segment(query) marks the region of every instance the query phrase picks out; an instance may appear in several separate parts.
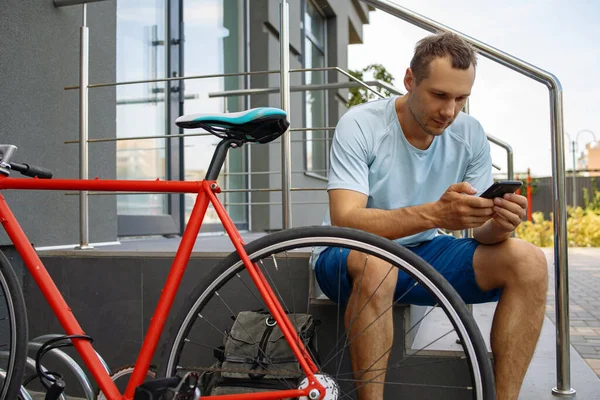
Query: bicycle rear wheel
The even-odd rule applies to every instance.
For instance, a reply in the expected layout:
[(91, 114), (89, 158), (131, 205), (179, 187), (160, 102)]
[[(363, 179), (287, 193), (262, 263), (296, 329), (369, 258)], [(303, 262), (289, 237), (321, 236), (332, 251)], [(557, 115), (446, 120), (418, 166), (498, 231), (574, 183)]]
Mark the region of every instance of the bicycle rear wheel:
[[(341, 390), (339, 398), (358, 398), (358, 393), (364, 385), (383, 385), (384, 398), (454, 398), (495, 399), (495, 392), (492, 366), (485, 344), (476, 324), (461, 298), (443, 277), (428, 264), (411, 252), (393, 242), (371, 234), (350, 229), (331, 227), (309, 227), (292, 229), (265, 236), (247, 245), (246, 249), (251, 261), (257, 264), (269, 282), (284, 309), (289, 313), (308, 312), (320, 320), (318, 343), (319, 372), (334, 379)], [(386, 261), (391, 267), (411, 276), (416, 282), (408, 291), (420, 286), (427, 290), (434, 300), (435, 306), (416, 309), (402, 306), (402, 294), (395, 299), (393, 304), (379, 315), (371, 317), (372, 324), (391, 315), (396, 328), (404, 325), (404, 329), (394, 329), (392, 343), (377, 354), (371, 355), (372, 363), (361, 371), (352, 371), (350, 355), (352, 344), (362, 336), (373, 338), (375, 326), (369, 331), (370, 324), (359, 332), (351, 327), (366, 308), (349, 304), (344, 308), (339, 302), (316, 298), (308, 284), (311, 273), (306, 257), (315, 246), (333, 246), (351, 249)], [(209, 371), (214, 368), (214, 352), (223, 342), (224, 336), (238, 312), (266, 308), (238, 255), (234, 252), (221, 262), (194, 291), (189, 297), (172, 329), (172, 335), (163, 352), (161, 371), (162, 376), (172, 376), (194, 370)], [(454, 343), (457, 335), (463, 347), (453, 352), (439, 351), (440, 343), (450, 340)], [(431, 328), (438, 327), (437, 338), (431, 339)], [(357, 358), (354, 345), (352, 357)]]
[(0, 399), (16, 399), (20, 388), (25, 367), (28, 336), (25, 304), (20, 284), (17, 279), (16, 275), (4, 253), (0, 251), (0, 372)]

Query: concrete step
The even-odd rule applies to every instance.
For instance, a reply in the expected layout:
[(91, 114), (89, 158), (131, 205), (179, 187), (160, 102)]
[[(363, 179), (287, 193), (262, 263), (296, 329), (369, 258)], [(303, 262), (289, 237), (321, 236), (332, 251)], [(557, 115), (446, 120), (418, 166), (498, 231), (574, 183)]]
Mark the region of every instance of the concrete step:
[[(552, 390), (556, 385), (556, 339), (555, 326), (546, 316), (538, 344), (524, 382), (520, 395), (518, 400), (554, 400), (558, 398), (552, 394)], [(600, 379), (571, 345), (570, 355), (571, 365), (571, 387), (576, 390), (576, 395), (572, 398), (591, 400), (600, 398)], [(412, 346), (409, 350), (416, 351), (451, 329), (448, 320), (441, 310), (436, 309), (423, 321)], [(489, 336), (496, 303), (473, 305), (473, 314), (490, 352)], [(418, 353), (422, 355), (443, 356), (450, 356), (462, 353), (461, 347), (456, 341), (457, 335), (450, 334), (435, 343), (427, 349)], [(442, 314), (437, 314), (439, 310)]]

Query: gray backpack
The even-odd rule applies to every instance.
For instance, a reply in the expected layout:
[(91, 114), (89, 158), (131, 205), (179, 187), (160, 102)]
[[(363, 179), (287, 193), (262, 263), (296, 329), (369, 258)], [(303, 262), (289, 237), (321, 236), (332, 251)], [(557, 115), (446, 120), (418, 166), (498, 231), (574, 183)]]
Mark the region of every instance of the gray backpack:
[[(225, 336), (224, 345), (215, 352), (217, 360), (210, 370), (201, 375), (201, 391), (203, 395), (241, 394), (274, 390), (297, 389), (304, 378), (304, 374), (282, 333), (274, 319), (268, 312), (260, 311), (245, 311), (238, 314), (230, 330)], [(288, 315), (299, 336), (310, 353), (317, 362), (316, 326), (318, 322), (309, 314), (295, 313)]]

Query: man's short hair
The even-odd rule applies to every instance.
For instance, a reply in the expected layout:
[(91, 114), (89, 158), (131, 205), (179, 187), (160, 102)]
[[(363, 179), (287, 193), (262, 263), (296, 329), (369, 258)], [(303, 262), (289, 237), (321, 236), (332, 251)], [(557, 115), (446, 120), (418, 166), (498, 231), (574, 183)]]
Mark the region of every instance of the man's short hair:
[(448, 32), (444, 32), (425, 37), (416, 44), (415, 52), (410, 64), (411, 69), (415, 78), (415, 83), (418, 84), (429, 76), (429, 64), (436, 58), (443, 58), (450, 57), (453, 68), (467, 70), (472, 64), (475, 68), (477, 64), (476, 54), (474, 48), (467, 42), (454, 33)]

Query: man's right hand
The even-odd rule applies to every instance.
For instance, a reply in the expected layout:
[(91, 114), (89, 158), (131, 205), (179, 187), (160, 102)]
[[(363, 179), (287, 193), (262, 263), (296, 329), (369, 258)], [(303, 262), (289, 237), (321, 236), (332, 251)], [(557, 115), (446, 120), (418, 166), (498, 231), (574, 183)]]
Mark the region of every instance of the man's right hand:
[(478, 227), (482, 225), (494, 215), (494, 200), (473, 196), (478, 191), (466, 182), (461, 182), (450, 186), (437, 202), (434, 203), (434, 218), (437, 220), (437, 227), (452, 230), (458, 230)]

